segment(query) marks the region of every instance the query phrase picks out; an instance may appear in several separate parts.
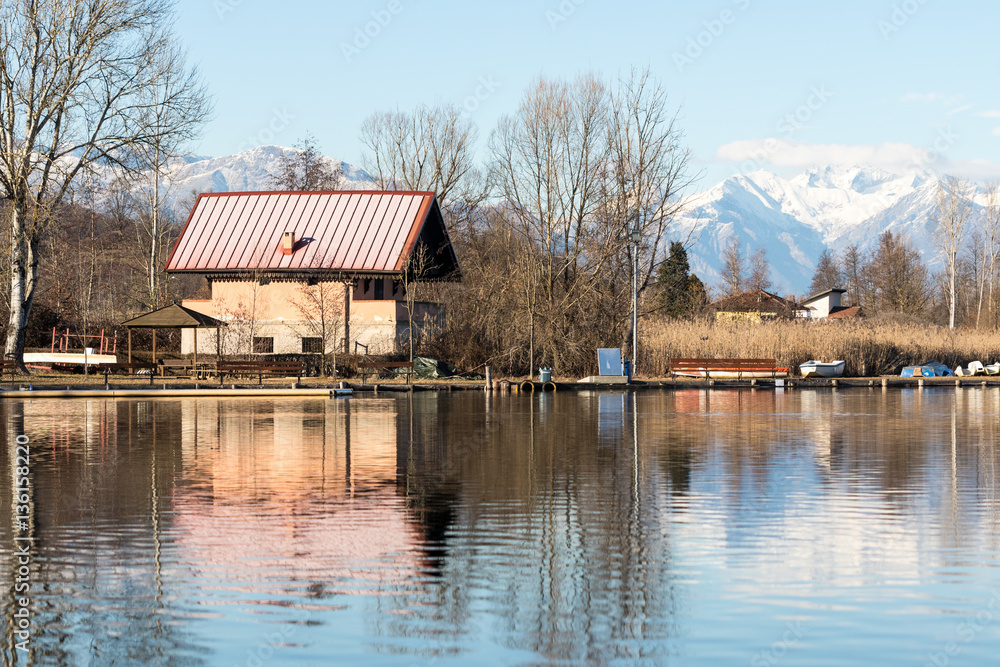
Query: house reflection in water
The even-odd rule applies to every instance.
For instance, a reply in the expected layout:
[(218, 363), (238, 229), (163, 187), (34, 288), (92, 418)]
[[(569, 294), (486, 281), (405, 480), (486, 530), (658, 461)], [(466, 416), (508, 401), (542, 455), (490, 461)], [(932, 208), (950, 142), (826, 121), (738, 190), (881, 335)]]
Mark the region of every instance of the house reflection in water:
[(397, 488), (397, 417), (394, 399), (355, 401), (321, 401), (186, 402), (182, 408), (182, 457), (186, 481), (173, 497), (174, 530), (195, 575), (205, 581), (207, 597), (219, 598), (215, 585), (224, 581), (233, 597), (297, 594), (318, 598), (340, 595), (399, 593), (426, 568), (420, 531)]

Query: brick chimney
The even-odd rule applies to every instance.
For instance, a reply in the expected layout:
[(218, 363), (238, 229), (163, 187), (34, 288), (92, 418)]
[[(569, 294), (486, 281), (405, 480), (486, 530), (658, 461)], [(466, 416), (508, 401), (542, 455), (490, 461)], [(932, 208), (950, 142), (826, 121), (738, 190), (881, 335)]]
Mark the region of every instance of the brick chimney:
[(295, 232), (291, 231), (287, 231), (283, 233), (282, 255), (292, 255), (295, 247)]

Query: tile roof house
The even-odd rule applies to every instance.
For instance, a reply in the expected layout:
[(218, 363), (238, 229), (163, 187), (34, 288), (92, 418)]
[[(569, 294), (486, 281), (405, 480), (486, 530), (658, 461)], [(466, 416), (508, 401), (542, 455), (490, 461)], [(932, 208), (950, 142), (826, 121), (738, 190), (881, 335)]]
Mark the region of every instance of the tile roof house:
[(759, 322), (771, 319), (790, 319), (806, 316), (807, 310), (798, 303), (763, 290), (754, 290), (722, 299), (709, 305), (710, 309), (715, 312), (717, 321), (744, 321)]
[[(461, 272), (435, 195), (431, 192), (346, 191), (342, 192), (247, 192), (202, 194), (197, 200), (166, 264), (168, 274), (197, 274), (205, 276), (211, 288), (211, 300), (184, 300), (184, 307), (227, 322), (222, 354), (314, 353), (341, 350), (351, 351), (355, 343), (366, 345), (371, 353), (392, 353), (406, 341), (411, 313), (415, 324), (426, 327), (443, 315), (439, 305), (420, 301), (407, 308), (406, 289), (419, 281), (461, 279)], [(193, 351), (195, 330), (183, 332), (182, 353)], [(199, 339), (199, 348), (208, 349), (215, 342)]]

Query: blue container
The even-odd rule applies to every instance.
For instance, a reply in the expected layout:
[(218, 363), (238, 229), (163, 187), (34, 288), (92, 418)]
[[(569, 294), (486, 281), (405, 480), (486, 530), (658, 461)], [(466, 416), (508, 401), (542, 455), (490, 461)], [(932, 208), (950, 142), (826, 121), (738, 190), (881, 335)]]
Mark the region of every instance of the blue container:
[(545, 383), (551, 381), (551, 377), (552, 369), (550, 368), (540, 368), (539, 371), (540, 378), (540, 382)]
[(623, 360), (623, 373), (627, 378), (629, 382), (631, 382), (632, 374), (632, 367), (631, 360)]

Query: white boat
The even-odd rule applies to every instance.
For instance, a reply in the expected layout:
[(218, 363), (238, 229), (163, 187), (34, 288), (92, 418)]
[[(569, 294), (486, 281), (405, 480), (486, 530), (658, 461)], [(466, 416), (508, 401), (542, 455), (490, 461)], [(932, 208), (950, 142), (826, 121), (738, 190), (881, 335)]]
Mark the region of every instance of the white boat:
[(803, 378), (813, 377), (830, 378), (837, 378), (842, 376), (845, 370), (846, 362), (842, 360), (830, 362), (824, 362), (812, 360), (800, 365), (799, 369)]
[(961, 365), (955, 368), (955, 375), (959, 377), (972, 377), (981, 374), (989, 374), (987, 368), (979, 361), (971, 361), (966, 369), (963, 369)]
[(48, 369), (56, 367), (92, 365), (117, 363), (117, 357), (113, 354), (94, 354), (82, 352), (78, 353), (24, 353), (23, 358), (25, 364), (32, 367)]

